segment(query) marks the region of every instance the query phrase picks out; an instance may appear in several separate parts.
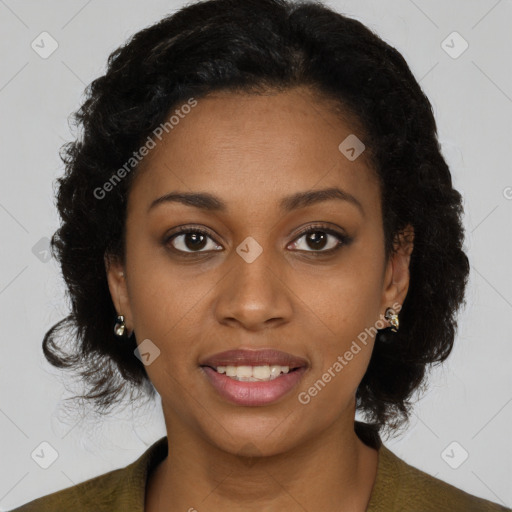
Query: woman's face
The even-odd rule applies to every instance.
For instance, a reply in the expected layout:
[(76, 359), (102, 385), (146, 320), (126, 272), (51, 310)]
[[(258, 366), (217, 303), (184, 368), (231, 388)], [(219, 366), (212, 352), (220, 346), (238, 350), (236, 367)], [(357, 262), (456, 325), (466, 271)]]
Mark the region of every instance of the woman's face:
[[(364, 137), (339, 119), (327, 104), (314, 99), (305, 88), (263, 96), (218, 92), (198, 101), (145, 157), (128, 197), (125, 266), (111, 265), (108, 274), (113, 299), (129, 330), (134, 330), (147, 362), (146, 371), (161, 397), (168, 430), (184, 429), (233, 454), (257, 450), (260, 454), (282, 453), (342, 421), (353, 423), (356, 390), (366, 370), (372, 352), (375, 329), (390, 325), (382, 319), (386, 308), (402, 304), (407, 292), (409, 251), (398, 252), (386, 263), (378, 182), (365, 157), (354, 135), (363, 141)], [(239, 381), (203, 366), (212, 355), (232, 349), (274, 349), (293, 355), (303, 366), (294, 372), (282, 373), (283, 367), (273, 371), (282, 376), (265, 383)], [(209, 201), (156, 200), (170, 194), (208, 194)], [(339, 189), (338, 194), (310, 195), (323, 189)], [(265, 354), (256, 367), (274, 363)], [(243, 364), (224, 364), (218, 360), (213, 366), (248, 366)], [(190, 234), (177, 233), (177, 227), (190, 229)], [(310, 227), (312, 234), (300, 233)]]

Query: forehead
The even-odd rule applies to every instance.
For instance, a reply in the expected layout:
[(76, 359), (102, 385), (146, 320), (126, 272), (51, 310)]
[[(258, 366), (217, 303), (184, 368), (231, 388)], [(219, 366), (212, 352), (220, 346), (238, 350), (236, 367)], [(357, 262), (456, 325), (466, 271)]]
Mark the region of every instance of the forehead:
[(378, 182), (364, 152), (357, 159), (349, 159), (339, 146), (346, 140), (364, 140), (364, 136), (355, 126), (344, 120), (328, 101), (323, 101), (303, 87), (281, 92), (258, 94), (217, 92), (196, 100), (197, 105), (180, 113), (179, 104), (168, 114), (181, 113), (174, 118), (174, 125), (147, 155), (140, 165), (130, 193), (129, 209), (142, 204), (148, 206), (157, 196), (174, 191), (187, 192), (206, 191), (225, 200), (228, 210), (240, 211), (240, 207), (250, 204), (256, 210), (269, 207), (272, 202), (279, 206), (280, 199), (295, 192), (338, 186), (356, 197), (370, 209), (380, 202)]

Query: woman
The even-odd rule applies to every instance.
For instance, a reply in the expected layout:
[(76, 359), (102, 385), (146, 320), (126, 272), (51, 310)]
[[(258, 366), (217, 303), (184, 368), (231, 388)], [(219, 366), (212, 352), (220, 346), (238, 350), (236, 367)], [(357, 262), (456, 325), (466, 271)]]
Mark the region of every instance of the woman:
[[(107, 73), (93, 82), (77, 118), (84, 134), (64, 152), (67, 174), (59, 181), (58, 206), (63, 222), (52, 241), (72, 298), (72, 314), (48, 331), (42, 347), (51, 364), (76, 370), (91, 387), (88, 396), (101, 411), (110, 408), (127, 389), (142, 389), (161, 398), (167, 433), (132, 464), (26, 504), (17, 511), (95, 510), (153, 512), (181, 510), (466, 511), (510, 510), (457, 489), (405, 463), (383, 445), (379, 432), (394, 432), (407, 421), (412, 393), (423, 383), (428, 365), (445, 360), (453, 347), (457, 310), (463, 302), (470, 264), (462, 249), (461, 196), (452, 186), (451, 175), (439, 149), (431, 107), (400, 54), (359, 23), (314, 3), (298, 4), (281, 0), (211, 0), (191, 5), (139, 33), (110, 56)], [(76, 328), (78, 344), (75, 354), (65, 354), (58, 346), (57, 334), (65, 328)], [(356, 409), (368, 422), (355, 422)]]

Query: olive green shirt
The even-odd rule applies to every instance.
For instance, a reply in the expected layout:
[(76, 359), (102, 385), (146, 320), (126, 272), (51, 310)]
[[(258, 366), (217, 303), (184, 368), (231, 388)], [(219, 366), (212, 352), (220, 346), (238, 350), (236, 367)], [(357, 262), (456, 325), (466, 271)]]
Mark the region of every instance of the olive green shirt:
[[(356, 432), (365, 443), (379, 450), (377, 475), (366, 512), (484, 512), (505, 511), (512, 512), (511, 509), (469, 494), (426, 473), (408, 464), (383, 445), (378, 434), (367, 429), (367, 424), (356, 422)], [(13, 510), (10, 512), (144, 512), (146, 482), (149, 474), (167, 455), (168, 451), (167, 437), (163, 437), (148, 448), (137, 460), (123, 468), (117, 469), (70, 487), (37, 499)]]

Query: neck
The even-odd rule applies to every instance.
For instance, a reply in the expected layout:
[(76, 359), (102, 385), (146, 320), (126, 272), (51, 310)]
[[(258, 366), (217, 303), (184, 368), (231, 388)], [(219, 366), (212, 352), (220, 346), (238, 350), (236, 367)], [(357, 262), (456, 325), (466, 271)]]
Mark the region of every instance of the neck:
[(317, 510), (330, 511), (349, 510), (355, 512), (365, 512), (376, 476), (378, 454), (377, 450), (366, 445), (358, 438), (354, 430), (354, 417), (340, 417), (326, 430), (288, 451), (267, 456), (259, 456), (256, 447), (243, 446), (244, 457), (220, 449), (193, 432), (175, 418), (166, 416), (166, 422), (169, 452), (167, 457), (157, 466), (148, 478), (145, 512), (160, 512), (164, 510), (207, 510), (211, 512), (223, 510), (250, 512), (264, 510), (270, 512), (286, 510), (291, 511)]

